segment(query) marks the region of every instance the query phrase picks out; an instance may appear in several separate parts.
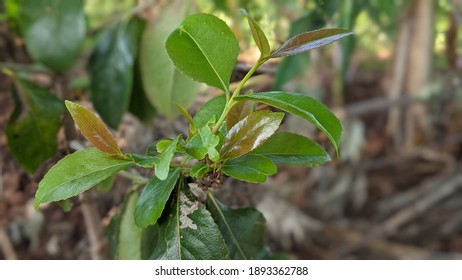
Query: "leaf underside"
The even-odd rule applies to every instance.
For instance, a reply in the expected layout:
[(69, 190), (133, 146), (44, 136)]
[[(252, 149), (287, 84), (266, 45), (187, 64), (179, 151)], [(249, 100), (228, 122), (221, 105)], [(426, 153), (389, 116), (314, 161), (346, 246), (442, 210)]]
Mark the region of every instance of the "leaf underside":
[(282, 57), (297, 54), (303, 52), (326, 45), (342, 38), (354, 34), (344, 29), (336, 28), (332, 29), (322, 29), (311, 31), (296, 35), (288, 40), (272, 53), (271, 58)]

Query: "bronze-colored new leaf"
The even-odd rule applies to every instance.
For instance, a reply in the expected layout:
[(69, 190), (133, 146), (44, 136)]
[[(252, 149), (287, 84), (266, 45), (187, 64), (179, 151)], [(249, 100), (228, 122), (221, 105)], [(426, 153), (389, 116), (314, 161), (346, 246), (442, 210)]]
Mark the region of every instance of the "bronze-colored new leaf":
[(291, 38), (284, 43), (276, 50), (271, 54), (271, 58), (288, 56), (296, 54), (320, 47), (340, 39), (347, 36), (352, 35), (353, 33), (341, 28), (334, 28), (332, 29), (321, 29), (303, 33), (295, 36)]
[(263, 110), (252, 113), (240, 121), (230, 129), (225, 138), (221, 151), (221, 160), (230, 159), (239, 157), (255, 149), (264, 143), (278, 128), (285, 114), (280, 112), (276, 113), (264, 110)]
[(80, 105), (76, 103), (66, 100), (65, 104), (72, 117), (76, 123), (80, 130), (87, 140), (97, 148), (102, 151), (108, 153), (112, 155), (117, 154), (122, 154), (122, 153), (109, 129), (105, 125), (97, 116), (87, 109)]
[(241, 120), (249, 115), (253, 112), (253, 102), (243, 101), (244, 102), (239, 102), (235, 105), (232, 108), (229, 113), (227, 117), (226, 122), (227, 131), (228, 131), (236, 124)]

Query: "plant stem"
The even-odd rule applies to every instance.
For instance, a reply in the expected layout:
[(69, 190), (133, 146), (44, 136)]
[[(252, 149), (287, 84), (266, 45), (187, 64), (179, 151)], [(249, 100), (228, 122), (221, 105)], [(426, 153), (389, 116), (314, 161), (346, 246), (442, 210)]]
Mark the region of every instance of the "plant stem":
[(227, 100), (227, 103), (224, 109), (222, 114), (214, 127), (212, 131), (213, 134), (216, 134), (225, 120), (229, 112), (236, 102), (232, 99), (235, 97), (239, 95), (241, 90), (242, 90), (246, 83), (255, 72), (262, 64), (268, 60), (268, 59), (264, 58), (266, 59), (261, 59), (257, 61), (257, 62), (248, 72), (242, 80), (238, 86), (229, 100)]

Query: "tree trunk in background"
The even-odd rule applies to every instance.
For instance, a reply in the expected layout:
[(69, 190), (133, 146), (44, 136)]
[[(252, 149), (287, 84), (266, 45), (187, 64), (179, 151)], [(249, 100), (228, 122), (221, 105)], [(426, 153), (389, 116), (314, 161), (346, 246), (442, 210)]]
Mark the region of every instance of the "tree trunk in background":
[[(433, 15), (434, 1), (429, 1), (413, 0), (408, 7), (400, 24), (397, 48), (395, 51), (395, 65), (393, 71), (392, 83), (389, 92), (389, 97), (393, 99), (403, 95), (408, 95), (417, 97), (427, 85), (430, 73), (432, 57), (432, 51), (434, 34), (433, 25)], [(417, 135), (425, 136), (427, 131), (425, 107), (421, 104), (413, 104), (408, 107), (403, 109), (394, 109), (390, 114), (389, 132), (394, 136), (395, 147), (405, 153), (410, 151), (417, 139)]]

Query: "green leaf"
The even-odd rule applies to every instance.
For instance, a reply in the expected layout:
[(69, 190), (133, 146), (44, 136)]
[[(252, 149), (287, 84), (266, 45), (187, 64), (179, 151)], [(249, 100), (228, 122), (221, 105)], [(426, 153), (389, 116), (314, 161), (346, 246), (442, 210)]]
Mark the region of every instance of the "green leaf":
[(243, 119), (249, 115), (254, 111), (253, 102), (239, 102), (233, 106), (229, 112), (226, 121), (227, 132), (228, 131), (236, 124)]
[(142, 75), (140, 67), (140, 62), (138, 57), (135, 62), (134, 71), (133, 86), (129, 106), (129, 111), (137, 117), (143, 122), (147, 124), (152, 121), (156, 113), (156, 109), (152, 106), (150, 102), (147, 98), (147, 94), (143, 87)]
[(236, 178), (240, 180), (249, 182), (258, 183), (265, 182), (268, 175), (272, 175), (277, 172), (277, 168), (275, 164), (269, 159), (265, 157), (256, 155), (246, 155), (241, 157), (229, 160), (224, 162), (221, 169), (226, 175)]
[(207, 202), (207, 207), (215, 221), (217, 223), (227, 245), (231, 259), (242, 259), (246, 260), (251, 259), (256, 259), (259, 254), (264, 250), (265, 226), (265, 220), (263, 216), (258, 210), (251, 208), (232, 209), (223, 204), (212, 196), (209, 195)]
[(254, 40), (261, 53), (261, 58), (264, 58), (270, 55), (271, 53), (270, 45), (266, 36), (260, 27), (254, 19), (243, 9), (241, 9), (241, 13), (247, 17), (248, 21), (252, 34)]
[(322, 147), (312, 140), (303, 136), (286, 132), (280, 132), (282, 133), (277, 133), (272, 136), (261, 146), (249, 153), (253, 155), (261, 155), (268, 158), (277, 164), (291, 164), (315, 166), (326, 162), (330, 160), (330, 156), (328, 154)]
[(136, 226), (134, 214), (139, 195), (137, 192), (133, 192), (126, 198), (122, 204), (120, 213), (112, 219), (108, 229), (110, 253), (112, 259), (127, 260), (140, 260), (142, 257), (142, 247), (143, 229)]
[(206, 102), (200, 109), (193, 118), (193, 121), (196, 128), (200, 128), (206, 125), (213, 119), (218, 120), (222, 113), (226, 105), (226, 96), (222, 95), (213, 98)]
[(76, 103), (66, 100), (65, 104), (72, 117), (76, 123), (80, 130), (87, 140), (100, 150), (106, 153), (114, 155), (121, 155), (122, 153), (116, 142), (116, 141), (112, 134), (102, 121), (94, 114), (90, 111), (84, 107)]
[(171, 143), (173, 141), (169, 139), (165, 139), (158, 141), (155, 145), (158, 153), (161, 153), (165, 151)]
[(137, 192), (133, 192), (128, 198), (126, 203), (125, 208), (121, 216), (119, 237), (118, 244), (118, 253), (117, 258), (123, 260), (137, 260), (141, 259), (141, 251), (142, 229), (138, 227), (135, 223), (135, 219), (134, 214), (139, 196)]
[(198, 179), (202, 178), (205, 174), (211, 170), (211, 168), (207, 165), (203, 163), (199, 162), (192, 166), (190, 172), (191, 177)]
[(186, 144), (185, 149), (186, 147), (186, 152), (195, 158), (199, 160), (203, 160), (207, 154), (213, 162), (219, 161), (219, 153), (216, 148), (220, 141), (219, 137), (217, 135), (213, 134), (209, 125), (206, 125), (201, 128), (197, 130), (197, 134), (191, 137)]
[[(273, 86), (273, 90), (282, 90), (285, 83), (291, 80), (295, 77), (302, 77), (309, 68), (310, 56), (306, 53), (299, 54), (283, 58), (277, 68), (275, 79)], [(290, 29), (290, 36), (292, 37), (308, 30), (318, 29), (326, 25), (325, 15), (318, 9), (310, 10), (298, 19), (292, 22)], [(325, 0), (319, 0), (325, 3)], [(318, 7), (321, 4), (317, 4)]]
[(40, 182), (35, 197), (35, 207), (38, 208), (41, 203), (63, 200), (72, 197), (89, 189), (118, 171), (126, 169), (133, 166), (133, 162), (127, 160), (115, 158), (95, 148), (88, 148), (66, 156), (55, 164)]
[(89, 71), (91, 78), (90, 88), (92, 101), (97, 111), (105, 122), (112, 128), (116, 129), (121, 120), (123, 114), (128, 108), (132, 91), (134, 72), (134, 65), (138, 47), (138, 29), (139, 19), (134, 17), (128, 22), (123, 21), (106, 30), (99, 40), (90, 58), (89, 67)]
[(146, 156), (142, 155), (130, 154), (136, 164), (142, 167), (147, 168), (151, 168), (155, 166), (155, 176), (161, 180), (166, 180), (169, 170), (170, 163), (175, 154), (176, 148), (181, 136), (180, 134), (175, 140), (171, 141), (165, 149), (160, 153), (154, 156)]
[(48, 91), (22, 79), (17, 79), (15, 84), (17, 88), (12, 91), (15, 104), (15, 108), (7, 124), (5, 131), (7, 138), (9, 148), (13, 155), (22, 167), (29, 172), (32, 173), (47, 159), (54, 155), (57, 150), (56, 136), (61, 125), (60, 117), (65, 111), (63, 102)]
[(45, 65), (58, 73), (62, 73), (70, 68), (79, 56), (84, 41), (86, 29), (82, 0), (65, 1), (43, 0), (36, 0), (32, 1), (20, 0), (20, 20), (22, 32), (26, 43), (26, 48), (33, 59)]
[(172, 169), (165, 180), (161, 180), (155, 177), (146, 184), (141, 194), (135, 209), (135, 222), (140, 227), (144, 227), (155, 224), (161, 215), (170, 196), (172, 191), (173, 190), (180, 175), (181, 171), (180, 169)]
[(177, 68), (193, 79), (221, 89), (225, 92), (229, 92), (229, 85), (231, 74), (239, 52), (239, 46), (237, 41), (233, 34), (225, 22), (212, 15), (206, 14), (196, 14), (190, 16), (185, 19), (179, 28), (174, 31), (168, 38), (166, 44), (167, 52)]
[(177, 190), (174, 194), (174, 198), (166, 210), (162, 218), (158, 220), (158, 239), (157, 246), (150, 259), (162, 259), (177, 260), (175, 259), (202, 260), (229, 259), (228, 250), (221, 234), (211, 215), (190, 191), (188, 186), (184, 181), (180, 185), (182, 190)]
[(336, 28), (332, 29), (321, 29), (303, 33), (295, 36), (291, 38), (284, 43), (270, 55), (272, 58), (288, 56), (296, 54), (320, 47), (340, 39), (347, 36), (354, 34), (344, 29)]
[(284, 116), (284, 113), (275, 113), (265, 110), (261, 110), (253, 113), (240, 121), (230, 129), (225, 138), (221, 150), (221, 159), (230, 159), (239, 157), (253, 150), (265, 142), (278, 128)]
[(170, 163), (175, 153), (177, 145), (181, 136), (179, 135), (176, 139), (171, 142), (164, 151), (157, 156), (156, 157), (157, 160), (154, 162), (155, 166), (155, 171), (156, 177), (160, 179), (160, 180), (164, 180), (167, 178), (169, 170)]
[(325, 105), (318, 101), (305, 95), (285, 92), (265, 92), (263, 93), (253, 93), (243, 96), (236, 97), (235, 100), (252, 100), (267, 104), (285, 111), (305, 119), (309, 121), (326, 134), (338, 152), (340, 139), (342, 132), (342, 127), (340, 122), (337, 118)]
[(167, 8), (162, 11), (158, 20), (149, 24), (145, 30), (142, 39), (140, 49), (140, 62), (143, 85), (150, 103), (155, 106), (159, 113), (163, 114), (172, 119), (180, 114), (175, 104), (188, 108), (193, 104), (198, 91), (199, 84), (193, 81), (175, 68), (167, 53), (165, 47), (165, 43), (169, 35), (181, 22), (184, 12), (174, 4), (170, 4)]

